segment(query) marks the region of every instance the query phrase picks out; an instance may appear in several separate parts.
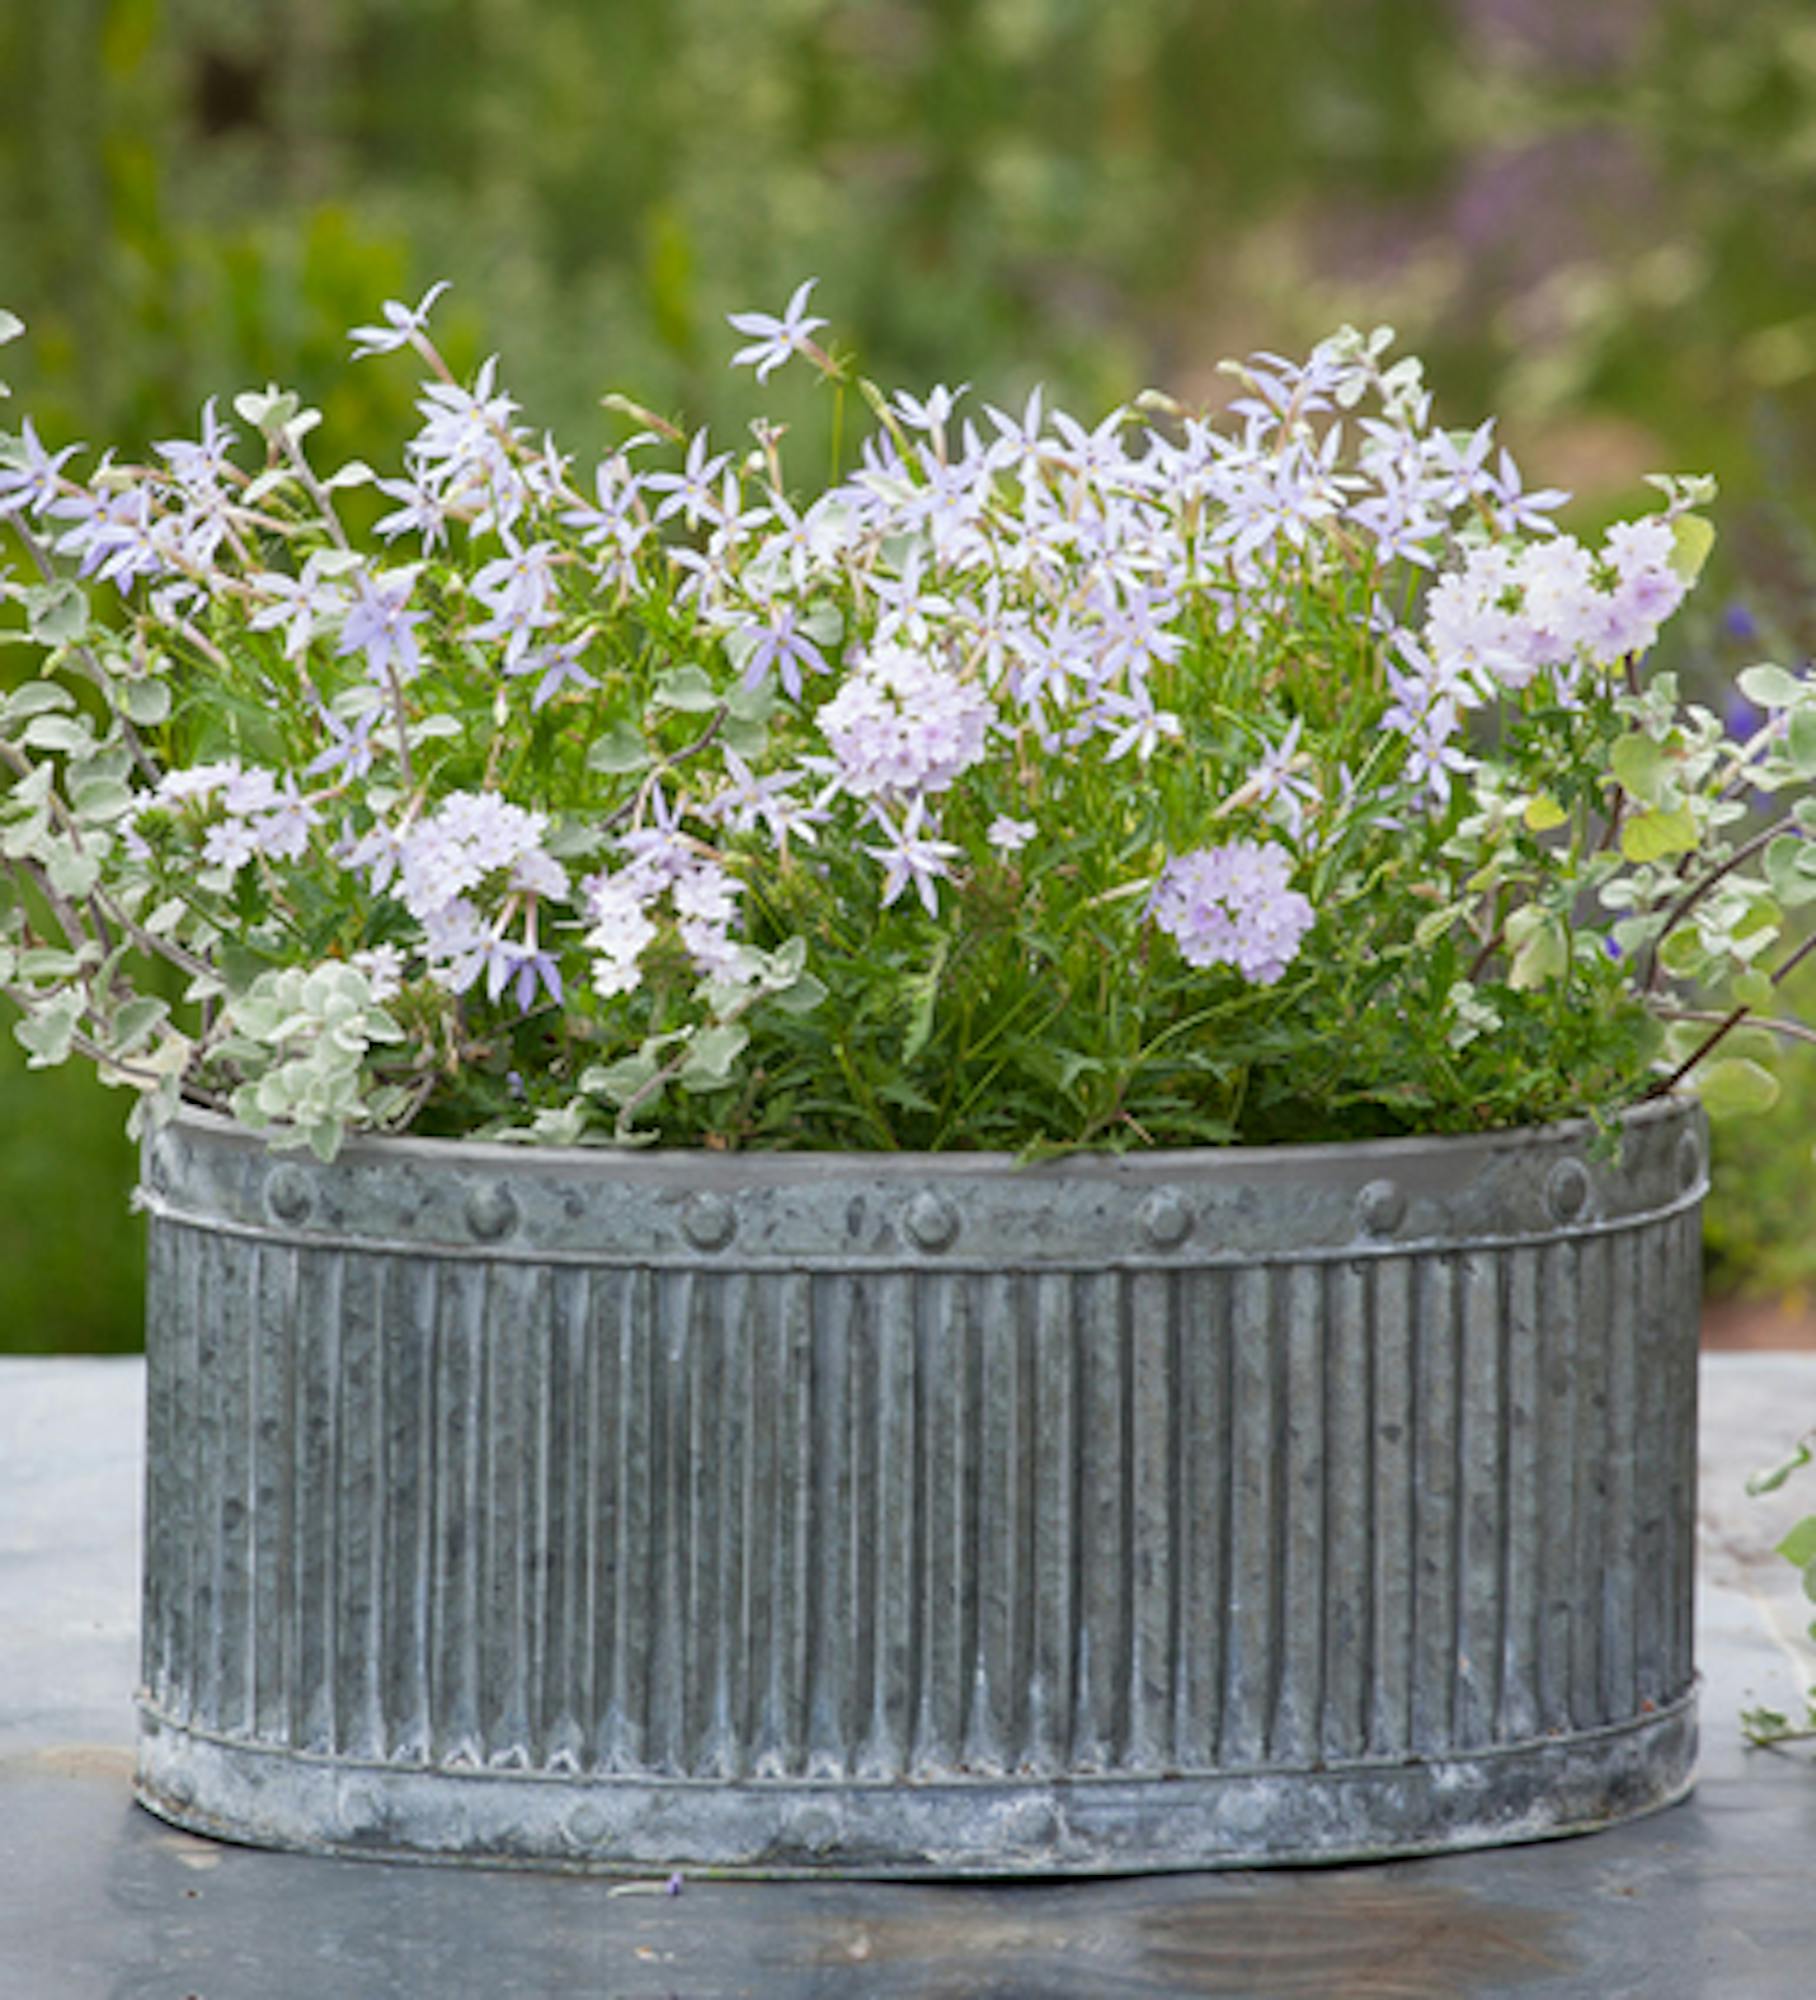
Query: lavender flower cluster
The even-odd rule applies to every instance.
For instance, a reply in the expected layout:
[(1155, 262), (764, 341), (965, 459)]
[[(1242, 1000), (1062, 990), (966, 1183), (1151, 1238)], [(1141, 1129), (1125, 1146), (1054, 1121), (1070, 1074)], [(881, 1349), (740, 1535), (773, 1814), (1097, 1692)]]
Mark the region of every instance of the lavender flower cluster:
[(1281, 977), (1316, 920), (1310, 900), (1290, 887), (1291, 861), (1283, 849), (1244, 839), (1177, 857), (1163, 871), (1155, 893), (1154, 919), (1174, 938), (1188, 963), (1202, 968), (1228, 964), (1254, 984), (1271, 985)]

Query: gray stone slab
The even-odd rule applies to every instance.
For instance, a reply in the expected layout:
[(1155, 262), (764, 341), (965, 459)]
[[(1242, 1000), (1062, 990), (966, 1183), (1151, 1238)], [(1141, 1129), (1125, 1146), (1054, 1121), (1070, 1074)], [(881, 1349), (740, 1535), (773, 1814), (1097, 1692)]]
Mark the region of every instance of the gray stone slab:
[(1744, 1474), (1816, 1416), (1816, 1355), (1713, 1356), (1706, 1361), (1699, 1645), (1705, 1679), (1702, 1776), (1693, 1800), (1642, 1822), (1576, 1840), (1433, 1860), (1317, 1870), (1166, 1877), (1032, 1887), (687, 1883), (678, 1897), (609, 1880), (319, 1860), (217, 1846), (164, 1827), (130, 1803), (141, 1369), (137, 1362), (0, 1361), (0, 1995), (6, 2000), (392, 2000), (536, 2000), (558, 1992), (648, 2000), (857, 1995), (1082, 2000), (1122, 1994), (1462, 2000), (1503, 1993), (1589, 2000), (1800, 2000), (1816, 1987), (1816, 1759), (1746, 1750), (1734, 1720), (1743, 1703), (1791, 1707), (1816, 1665), (1794, 1576), (1768, 1554), (1777, 1524), (1816, 1504), (1816, 1481), (1761, 1502), (1744, 1497)]

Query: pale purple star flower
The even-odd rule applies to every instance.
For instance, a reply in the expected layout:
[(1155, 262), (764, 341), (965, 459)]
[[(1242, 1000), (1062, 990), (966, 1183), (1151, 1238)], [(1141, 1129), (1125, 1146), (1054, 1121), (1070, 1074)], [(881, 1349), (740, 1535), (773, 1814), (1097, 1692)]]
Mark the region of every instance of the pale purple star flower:
[(22, 420), (20, 437), (0, 447), (0, 519), (27, 509), (41, 515), (58, 499), (61, 488), (60, 476), (63, 465), (81, 447), (70, 445), (53, 454), (45, 450), (29, 417)]
[(759, 778), (736, 750), (727, 745), (721, 749), (728, 781), (702, 808), (702, 815), (738, 833), (752, 833), (761, 822), (779, 846), (793, 835), (815, 844), (816, 834), (811, 810), (793, 795), (792, 787), (806, 774), (791, 768)]
[(370, 677), (378, 682), (393, 674), (401, 681), (412, 679), (420, 664), (420, 648), (413, 629), (427, 616), (426, 612), (405, 610), (414, 584), (414, 568), (380, 577), (361, 571), (354, 578), (354, 602), (344, 618), (336, 651), (341, 656), (363, 651)]
[(506, 640), (506, 667), (521, 661), (535, 633), (555, 623), (555, 546), (541, 540), (521, 549), (507, 545), (506, 554), (480, 567), (468, 585), (473, 597), (493, 615), (471, 629), (469, 636), (477, 640)]
[(773, 670), (790, 700), (800, 701), (803, 689), (803, 671), (824, 676), (831, 671), (822, 651), (800, 627), (800, 608), (789, 602), (760, 604), (761, 620), (740, 628), (734, 636), (744, 649), (742, 684), (746, 690), (760, 689)]
[(597, 689), (598, 683), (580, 664), (584, 640), (528, 650), (514, 663), (507, 661), (506, 674), (515, 678), (540, 676), (531, 698), (532, 710), (539, 710), (558, 694), (571, 689), (576, 692)]
[(759, 382), (797, 353), (811, 357), (814, 351), (811, 335), (828, 323), (825, 319), (807, 316), (806, 306), (818, 278), (808, 278), (796, 289), (780, 317), (757, 312), (728, 314), (728, 322), (737, 332), (754, 337), (751, 343), (734, 354), (729, 366), (754, 365)]
[(1540, 535), (1555, 533), (1555, 524), (1547, 517), (1572, 497), (1565, 490), (1548, 488), (1526, 493), (1516, 462), (1504, 448), (1499, 455), (1498, 472), (1486, 479), (1484, 490), (1493, 511), (1497, 530), (1503, 534), (1519, 532)]
[(1099, 727), (1112, 738), (1105, 757), (1112, 763), (1133, 752), (1140, 763), (1146, 763), (1163, 740), (1181, 735), (1180, 719), (1173, 712), (1156, 708), (1144, 685), (1134, 695), (1125, 696), (1114, 690), (1104, 690), (1099, 697)]
[(283, 632), (285, 658), (299, 661), (312, 641), (319, 620), (336, 618), (348, 607), (345, 593), (335, 584), (321, 575), (318, 555), (313, 554), (306, 560), (300, 577), (291, 577), (280, 572), (260, 572), (248, 578), (249, 586), (268, 600), (251, 613), (247, 623), (252, 630)]
[(560, 1006), (564, 999), (564, 986), (557, 961), (550, 952), (526, 945), (521, 951), (516, 973), (515, 1002), (520, 1013), (529, 1013), (539, 987), (554, 1005)]
[(1267, 750), (1239, 789), (1239, 795), (1266, 809), (1272, 809), (1296, 840), (1302, 833), (1305, 806), (1318, 803), (1317, 786), (1302, 773), (1298, 748), (1304, 717), (1296, 715), (1280, 743)]
[(212, 488), (230, 469), (230, 452), (237, 438), (234, 431), (218, 419), (215, 398), (211, 397), (203, 405), (200, 441), (168, 440), (157, 444), (154, 448), (170, 467), (172, 475), (183, 486), (195, 488)]
[(720, 501), (715, 485), (722, 471), (730, 464), (729, 452), (708, 457), (708, 431), (704, 427), (691, 438), (681, 472), (658, 471), (644, 476), (645, 489), (665, 495), (655, 510), (658, 522), (681, 513), (688, 528), (697, 525), (702, 517), (719, 511)]
[(330, 740), (329, 746), (307, 765), (305, 775), (311, 776), (341, 774), (346, 780), (358, 780), (370, 775), (376, 753), (371, 734), (379, 711), (368, 708), (345, 722), (331, 710), (323, 709), (319, 719)]
[(985, 414), (999, 435), (988, 448), (985, 460), (991, 469), (1003, 469), (1022, 476), (1037, 463), (1044, 447), (1044, 394), (1038, 384), (1031, 392), (1019, 417), (1004, 412), (991, 405), (985, 405)]
[(403, 504), (374, 523), (374, 531), (388, 540), (405, 533), (415, 533), (420, 537), (425, 553), (432, 553), (446, 541), (449, 516), (447, 501), (439, 486), (419, 474), (413, 474), (403, 479), (378, 478), (374, 483), (377, 491)]
[(47, 510), (53, 517), (73, 519), (77, 525), (58, 536), (57, 551), (77, 557), (78, 574), (112, 581), (123, 596), (139, 578), (155, 578), (167, 569), (148, 491), (141, 485), (112, 494), (80, 493), (61, 496)]
[(385, 324), (359, 326), (350, 330), (353, 358), (364, 358), (398, 350), (407, 345), (421, 346), (424, 342), (428, 315), (437, 299), (449, 286), (445, 279), (431, 287), (413, 309), (397, 301), (385, 301), (381, 308)]
[(888, 847), (865, 846), (865, 852), (884, 865), (885, 875), (882, 904), (888, 908), (912, 885), (929, 917), (938, 916), (937, 881), (950, 878), (950, 865), (962, 852), (956, 845), (922, 832), (926, 809), (924, 798), (914, 798), (899, 828), (879, 809), (873, 809), (873, 819), (889, 839)]

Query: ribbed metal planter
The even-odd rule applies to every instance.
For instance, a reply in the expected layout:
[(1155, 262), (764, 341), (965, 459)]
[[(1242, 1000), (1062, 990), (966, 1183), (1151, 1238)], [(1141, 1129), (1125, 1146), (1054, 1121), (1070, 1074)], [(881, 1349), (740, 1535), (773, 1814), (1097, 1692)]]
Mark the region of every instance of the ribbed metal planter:
[(1659, 1104), (1629, 1118), (1618, 1162), (1580, 1125), (1470, 1139), (1087, 1159), (1021, 1170), (1000, 1158), (556, 1153), (429, 1142), (358, 1143), (326, 1169), (196, 1115), (148, 1144), (150, 1403), (140, 1798), (181, 1825), (241, 1840), (325, 1851), (617, 1869), (953, 1875), (1133, 1871), (1414, 1853), (1586, 1830), (1665, 1804), (1688, 1789), (1694, 1745), (1691, 1603), (1702, 1122), (1693, 1108)]

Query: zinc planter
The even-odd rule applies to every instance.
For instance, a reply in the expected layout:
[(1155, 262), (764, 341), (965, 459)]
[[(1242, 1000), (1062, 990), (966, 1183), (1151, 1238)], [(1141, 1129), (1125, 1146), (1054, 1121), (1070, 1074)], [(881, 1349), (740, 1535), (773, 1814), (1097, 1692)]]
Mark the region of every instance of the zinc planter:
[(154, 1812), (205, 1834), (314, 1851), (621, 1870), (948, 1876), (1112, 1872), (1411, 1854), (1587, 1830), (1666, 1804), (1688, 1790), (1694, 1749), (1691, 1605), (1702, 1120), (1670, 1102), (1628, 1116), (1618, 1160), (1581, 1124), (1470, 1138), (1013, 1163), (1000, 1157), (552, 1152), (429, 1141), (354, 1142), (327, 1168), (198, 1113), (148, 1142), (150, 1404), (139, 1796)]

